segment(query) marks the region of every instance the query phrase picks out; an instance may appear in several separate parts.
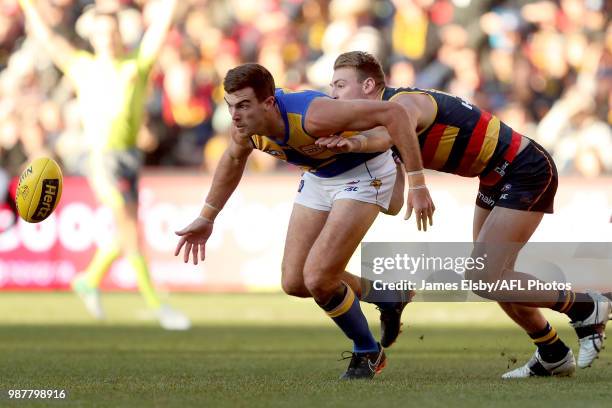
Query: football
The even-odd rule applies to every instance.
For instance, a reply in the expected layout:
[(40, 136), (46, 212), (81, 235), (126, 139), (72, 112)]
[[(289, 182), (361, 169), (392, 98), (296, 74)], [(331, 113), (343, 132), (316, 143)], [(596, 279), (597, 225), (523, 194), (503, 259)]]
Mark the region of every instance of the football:
[(58, 164), (51, 158), (42, 157), (34, 160), (22, 173), (20, 177), (15, 196), (16, 204), (18, 212), (21, 218), (30, 223), (37, 223), (46, 219), (55, 209), (61, 197), (63, 179), (61, 170)]

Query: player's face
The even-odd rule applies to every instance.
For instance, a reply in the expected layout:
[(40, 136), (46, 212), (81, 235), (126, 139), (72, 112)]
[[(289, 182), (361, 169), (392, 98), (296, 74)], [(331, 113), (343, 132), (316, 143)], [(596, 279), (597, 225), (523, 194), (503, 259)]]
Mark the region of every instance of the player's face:
[(264, 133), (266, 112), (267, 111), (265, 101), (259, 102), (252, 88), (248, 87), (235, 92), (226, 94), (225, 99), (232, 119), (232, 123), (238, 131), (240, 135), (247, 136)]
[(363, 99), (367, 96), (364, 92), (363, 87), (363, 82), (360, 82), (358, 78), (357, 72), (354, 68), (346, 67), (335, 69), (333, 76), (331, 86), (331, 97), (339, 99)]
[(115, 55), (120, 51), (122, 44), (118, 23), (117, 19), (111, 16), (102, 15), (100, 16), (96, 16), (93, 22), (93, 26), (91, 36), (91, 43), (96, 53), (101, 54), (101, 53), (106, 54)]

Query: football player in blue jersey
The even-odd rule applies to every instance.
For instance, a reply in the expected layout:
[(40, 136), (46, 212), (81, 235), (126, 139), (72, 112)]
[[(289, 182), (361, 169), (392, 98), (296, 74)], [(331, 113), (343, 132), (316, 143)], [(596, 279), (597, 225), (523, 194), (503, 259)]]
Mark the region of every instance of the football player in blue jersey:
[[(488, 252), (487, 267), (482, 273), (472, 269), (466, 278), (489, 282), (503, 278), (524, 281), (535, 278), (513, 270), (519, 251), (532, 235), (545, 214), (553, 212), (553, 202), (557, 187), (557, 172), (552, 158), (540, 145), (516, 132), (491, 114), (454, 96), (437, 91), (412, 88), (391, 88), (386, 86), (383, 70), (379, 62), (371, 55), (360, 51), (341, 54), (335, 62), (332, 83), (332, 96), (341, 99), (391, 100), (404, 105), (415, 119), (413, 123), (418, 136), (424, 168), (470, 177), (479, 177), (480, 184), (476, 202), (473, 227), (473, 237), (477, 250)], [(530, 335), (538, 349), (527, 364), (505, 374), (502, 378), (519, 378), (535, 376), (571, 375), (575, 370), (576, 363), (571, 350), (564, 344), (537, 307), (543, 307), (564, 313), (570, 318), (579, 338), (580, 348), (577, 365), (582, 368), (589, 367), (602, 348), (605, 325), (611, 311), (611, 301), (598, 293), (579, 293), (566, 290), (534, 291), (520, 291), (520, 300), (515, 302), (517, 291), (478, 291), (478, 295), (498, 301), (503, 310)], [(317, 139), (316, 143), (335, 152), (363, 153), (387, 150), (394, 142), (384, 130), (349, 138), (334, 136)]]
[[(373, 338), (360, 307), (361, 280), (345, 271), (348, 261), (381, 209), (388, 209), (396, 175), (396, 167), (390, 151), (348, 155), (334, 153), (314, 143), (317, 138), (347, 131), (361, 131), (381, 126), (387, 129), (406, 167), (411, 190), (406, 207), (416, 210), (418, 228), (425, 228), (432, 218), (434, 207), (425, 183), (413, 116), (399, 104), (383, 101), (349, 101), (335, 100), (320, 92), (310, 91), (291, 92), (275, 88), (274, 79), (265, 68), (257, 64), (244, 64), (229, 71), (224, 81), (225, 99), (232, 117), (231, 141), (215, 172), (212, 184), (200, 214), (190, 225), (177, 232), (179, 239), (174, 255), (183, 254), (184, 262), (204, 260), (206, 243), (212, 232), (215, 219), (239, 183), (249, 154), (255, 148), (304, 168), (289, 224), (282, 266), (282, 288), (289, 295), (300, 297), (313, 297), (316, 302), (353, 342), (353, 352), (349, 366), (341, 379), (371, 378), (385, 366), (384, 348)], [(398, 322), (405, 299), (384, 303), (378, 306), (384, 309), (389, 305)]]

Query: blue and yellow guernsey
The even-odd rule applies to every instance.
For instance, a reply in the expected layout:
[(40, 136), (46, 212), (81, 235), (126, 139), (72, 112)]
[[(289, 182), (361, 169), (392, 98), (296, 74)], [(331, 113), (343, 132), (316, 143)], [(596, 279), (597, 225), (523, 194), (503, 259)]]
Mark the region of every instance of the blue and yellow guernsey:
[(426, 168), (467, 177), (479, 177), (484, 185), (494, 185), (501, 177), (493, 169), (504, 160), (509, 163), (516, 157), (522, 137), (492, 114), (466, 102), (458, 97), (434, 90), (425, 90), (414, 88), (387, 88), (382, 91), (381, 99), (390, 101), (401, 94), (419, 93), (429, 95), (437, 109), (434, 121), (418, 132), (418, 136), (424, 168)]
[[(271, 155), (300, 167), (304, 170), (325, 178), (332, 177), (347, 171), (375, 157), (382, 153), (371, 153), (337, 154), (315, 144), (316, 138), (308, 134), (304, 127), (304, 121), (311, 102), (317, 97), (330, 97), (320, 92), (307, 90), (294, 92), (283, 89), (276, 89), (275, 96), (280, 112), (285, 124), (285, 134), (283, 140), (279, 140), (263, 135), (252, 135), (251, 140), (255, 148)], [(346, 132), (347, 137), (353, 136), (356, 132)]]

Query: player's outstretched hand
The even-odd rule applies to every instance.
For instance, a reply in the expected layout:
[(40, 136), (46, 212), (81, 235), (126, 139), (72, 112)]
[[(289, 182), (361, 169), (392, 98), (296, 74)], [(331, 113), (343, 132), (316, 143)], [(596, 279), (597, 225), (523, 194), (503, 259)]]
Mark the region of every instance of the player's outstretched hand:
[(409, 219), (413, 211), (415, 212), (416, 220), (418, 230), (427, 231), (427, 223), (431, 226), (433, 225), (433, 215), (435, 211), (435, 205), (434, 205), (427, 188), (421, 188), (417, 189), (409, 189), (407, 201), (407, 211), (404, 218), (405, 220)]
[(357, 151), (360, 149), (361, 145), (360, 141), (353, 137), (351, 138), (347, 138), (337, 135), (332, 136), (321, 137), (316, 140), (315, 144), (326, 148), (331, 151), (335, 153), (348, 153)]
[(200, 256), (200, 260), (205, 260), (205, 245), (213, 230), (213, 222), (203, 217), (199, 216), (190, 224), (181, 230), (175, 232), (180, 238), (175, 251), (175, 256), (179, 255), (183, 246), (185, 247), (184, 252), (184, 261), (185, 263), (189, 262), (189, 257), (191, 252), (194, 265), (198, 265), (198, 255)]

